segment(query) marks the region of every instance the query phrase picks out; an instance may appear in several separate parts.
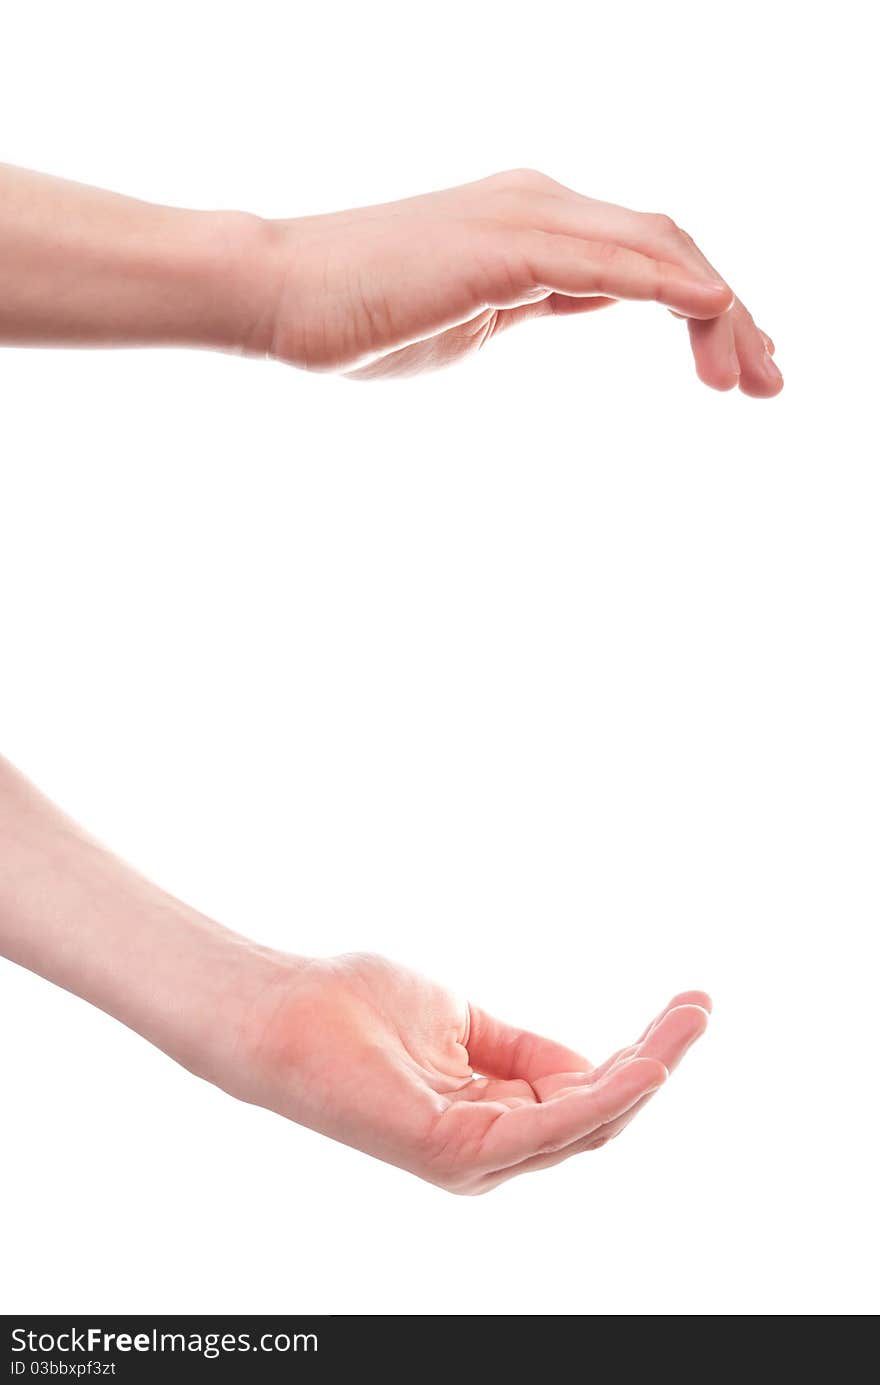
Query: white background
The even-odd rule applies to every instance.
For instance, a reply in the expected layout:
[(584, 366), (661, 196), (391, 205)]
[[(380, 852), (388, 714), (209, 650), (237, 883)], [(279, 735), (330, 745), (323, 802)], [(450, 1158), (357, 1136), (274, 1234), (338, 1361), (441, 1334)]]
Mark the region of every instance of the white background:
[(600, 1056), (631, 1037), (675, 989), (705, 986), (717, 1000), (710, 1032), (646, 1115), (613, 1147), (475, 1200), (458, 1199), (210, 1089), (102, 1014), (10, 965), (1, 969), (3, 1310), (588, 1314), (860, 1313), (874, 1310), (877, 1061), (874, 1022), (878, 909), (878, 487), (872, 396), (876, 389), (876, 222), (867, 209), (869, 49), (861, 5), (543, 4), (150, 4), (15, 5), (0, 35), (0, 158), (167, 202), (292, 215), (403, 196), (519, 165), (534, 166), (589, 194), (672, 215), (700, 241), (776, 341), (788, 388), (772, 403), (710, 393), (695, 382), (682, 324), (650, 305), (523, 327), (459, 370), (414, 382), (370, 387), (207, 354), (7, 351), (0, 356), (0, 703), (5, 753), (86, 826), (168, 888), (237, 929), (295, 951), (381, 950), (449, 982), (492, 1010)]

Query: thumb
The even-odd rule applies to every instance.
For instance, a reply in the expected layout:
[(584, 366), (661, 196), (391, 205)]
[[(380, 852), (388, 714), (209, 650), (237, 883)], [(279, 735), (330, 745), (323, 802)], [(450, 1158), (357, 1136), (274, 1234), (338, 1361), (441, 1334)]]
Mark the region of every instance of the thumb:
[(546, 1076), (563, 1073), (589, 1073), (592, 1066), (584, 1056), (554, 1041), (497, 1019), (475, 1005), (471, 1005), (469, 1031), (466, 1044), (471, 1067), (481, 1075), (506, 1080), (518, 1078), (531, 1082)]

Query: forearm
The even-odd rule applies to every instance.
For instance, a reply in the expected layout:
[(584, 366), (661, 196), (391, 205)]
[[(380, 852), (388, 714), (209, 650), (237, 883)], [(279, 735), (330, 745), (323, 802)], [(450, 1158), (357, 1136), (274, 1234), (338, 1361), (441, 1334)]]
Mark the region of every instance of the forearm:
[(0, 164), (0, 344), (42, 346), (192, 346), (234, 351), (263, 351), (269, 333), (264, 256), (269, 227), (258, 218), (243, 213), (193, 211), (160, 206)]
[(0, 757), (0, 953), (108, 1012), (199, 1075), (229, 1088), (243, 1024), (278, 970), (274, 956), (161, 891), (89, 838)]
[(109, 1012), (194, 1072), (247, 1102), (256, 1103), (456, 1192), (479, 1193), (529, 1168), (543, 1168), (588, 1148), (597, 1148), (621, 1132), (703, 1031), (710, 1002), (701, 991), (677, 995), (637, 1042), (595, 1068), (578, 1052), (493, 1018), (442, 987), (379, 956), (355, 952), (328, 959), (306, 959), (260, 949), (158, 890), (83, 835), (0, 758), (0, 951)]
[(698, 375), (710, 387), (770, 398), (783, 388), (773, 346), (692, 240), (666, 216), (647, 215), (585, 197), (535, 172), (519, 170), (400, 202), (296, 219), (266, 220), (245, 213), (190, 211), (145, 203), (0, 164), (0, 344), (78, 346), (194, 346), (264, 356), (311, 371), (333, 371), (368, 379), (401, 376), (445, 366), (476, 352), (501, 329), (536, 316), (581, 313), (623, 299), (656, 301), (687, 320)]

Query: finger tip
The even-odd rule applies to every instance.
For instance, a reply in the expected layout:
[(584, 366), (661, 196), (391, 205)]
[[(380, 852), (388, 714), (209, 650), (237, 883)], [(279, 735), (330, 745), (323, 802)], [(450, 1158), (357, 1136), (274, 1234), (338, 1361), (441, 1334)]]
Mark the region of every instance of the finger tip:
[(689, 1006), (697, 1007), (711, 1014), (712, 1009), (712, 1001), (708, 993), (698, 990), (689, 990), (677, 994), (672, 997), (667, 1007), (668, 1010)]
[(706, 282), (705, 287), (710, 296), (715, 308), (715, 316), (721, 316), (730, 311), (736, 300), (733, 292), (728, 285), (719, 280), (710, 280)]
[(679, 312), (691, 322), (706, 322), (722, 317), (731, 310), (736, 300), (731, 290), (720, 281), (699, 277), (693, 277), (688, 281), (686, 289), (682, 286), (681, 301), (675, 305), (675, 311)]
[(669, 1010), (646, 1042), (647, 1056), (665, 1062), (671, 1060), (671, 1066), (676, 1067), (683, 1053), (706, 1031), (709, 1020), (708, 1012), (698, 1005), (685, 1004)]
[(778, 396), (784, 387), (784, 378), (779, 370), (772, 361), (768, 353), (766, 360), (770, 364), (760, 371), (752, 370), (742, 376), (739, 383), (740, 391), (749, 397), (757, 399), (769, 399)]
[(765, 353), (765, 378), (766, 384), (765, 397), (772, 398), (779, 394), (784, 387), (784, 377), (769, 352)]
[(731, 368), (712, 368), (698, 363), (696, 369), (697, 377), (703, 385), (718, 392), (729, 392), (735, 389), (740, 381), (739, 371)]
[(693, 1031), (697, 1037), (704, 1033), (709, 1024), (709, 1012), (702, 1007), (694, 1006), (690, 1007), (692, 1011), (691, 1023)]
[(691, 1032), (702, 1033), (708, 1025), (709, 1013), (702, 1005), (690, 1001), (685, 1004), (677, 1006), (669, 1012), (668, 1018), (676, 1023), (685, 1027)]

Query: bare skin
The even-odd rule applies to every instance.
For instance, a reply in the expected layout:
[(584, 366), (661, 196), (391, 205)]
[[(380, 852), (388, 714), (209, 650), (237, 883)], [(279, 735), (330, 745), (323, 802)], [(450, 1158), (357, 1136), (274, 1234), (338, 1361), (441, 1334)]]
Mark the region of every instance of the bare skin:
[[(0, 167), (0, 343), (31, 346), (189, 346), (268, 356), (294, 366), (372, 379), (435, 369), (478, 351), (498, 331), (533, 317), (588, 312), (623, 299), (654, 301), (687, 320), (698, 376), (713, 387), (769, 398), (783, 387), (770, 342), (687, 235), (666, 216), (645, 215), (583, 197), (532, 171), (515, 171), (401, 203), (276, 222), (237, 212), (194, 212), (156, 206), (14, 168)], [(480, 1193), (513, 1176), (601, 1146), (625, 1128), (705, 1028), (710, 1001), (701, 991), (677, 996), (635, 1044), (595, 1067), (581, 1054), (501, 1022), (413, 972), (370, 954), (316, 960), (263, 949), (161, 892), (90, 839), (0, 761), (0, 952), (114, 1015), (206, 1080), (455, 1192)]]
[(367, 953), (312, 959), (260, 947), (167, 895), (97, 844), (44, 798), (5, 761), (0, 760), (0, 953), (82, 997), (141, 1034), (192, 1071), (244, 1101), (258, 1104), (457, 1194), (480, 1194), (523, 1172), (546, 1168), (582, 1152), (598, 1149), (623, 1131), (705, 1029), (711, 1002), (699, 991), (677, 995), (636, 1042), (595, 1067), (581, 1053), (488, 1016), (481, 1008), (394, 962)]
[(342, 372), (364, 379), (406, 375), (450, 364), (481, 349), (496, 332), (531, 318), (589, 312), (623, 299), (653, 301), (686, 319), (698, 377), (712, 388), (771, 398), (783, 388), (770, 340), (688, 235), (666, 215), (640, 213), (581, 195), (530, 169), (505, 172), (463, 186), (378, 206), (290, 220), (266, 220), (239, 212), (195, 212), (163, 207), (0, 165), (0, 342), (22, 345), (187, 345), (269, 356), (304, 369)]

